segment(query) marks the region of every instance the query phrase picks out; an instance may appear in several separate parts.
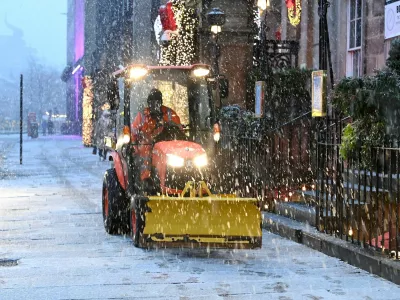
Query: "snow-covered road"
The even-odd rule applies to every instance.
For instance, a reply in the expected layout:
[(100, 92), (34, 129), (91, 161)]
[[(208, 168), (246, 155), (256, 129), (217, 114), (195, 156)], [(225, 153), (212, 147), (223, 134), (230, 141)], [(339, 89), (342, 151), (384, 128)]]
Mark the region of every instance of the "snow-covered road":
[(394, 284), (301, 245), (264, 231), (262, 250), (219, 251), (169, 249), (165, 250), (144, 250), (135, 248), (129, 238), (107, 235), (103, 228), (101, 210), (101, 188), (103, 173), (110, 165), (106, 162), (99, 162), (98, 157), (91, 154), (91, 149), (83, 147), (79, 137), (40, 137), (34, 141), (25, 137), (24, 144), (23, 166), (19, 165), (19, 135), (0, 135), (0, 299), (190, 299), (400, 299), (400, 287)]

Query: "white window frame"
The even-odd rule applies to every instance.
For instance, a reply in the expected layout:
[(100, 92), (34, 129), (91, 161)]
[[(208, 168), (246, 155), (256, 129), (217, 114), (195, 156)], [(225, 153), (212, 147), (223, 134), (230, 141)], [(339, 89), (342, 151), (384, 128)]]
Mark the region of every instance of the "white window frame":
[[(355, 15), (357, 15), (357, 0), (348, 0), (347, 3), (347, 44), (346, 67), (346, 76), (351, 77), (360, 77), (363, 73), (363, 53), (362, 49), (364, 37), (363, 27), (364, 23), (364, 7), (363, 9), (364, 0), (360, 0), (361, 12), (361, 17), (356, 16), (352, 21), (350, 18), (350, 13), (352, 1), (356, 3), (355, 10)], [(357, 20), (360, 20), (361, 25), (360, 40), (360, 45), (352, 47), (350, 47), (350, 34), (351, 22), (355, 22), (354, 29), (356, 33), (357, 27)], [(354, 65), (353, 61), (355, 57), (357, 54), (358, 64), (358, 69), (356, 70), (354, 69)], [(354, 37), (355, 43), (357, 38), (355, 33)]]

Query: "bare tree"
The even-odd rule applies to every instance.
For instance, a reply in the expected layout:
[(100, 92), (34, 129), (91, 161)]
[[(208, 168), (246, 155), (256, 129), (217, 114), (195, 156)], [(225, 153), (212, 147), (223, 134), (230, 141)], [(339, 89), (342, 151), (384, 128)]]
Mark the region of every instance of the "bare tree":
[(26, 72), (25, 87), (25, 96), (26, 110), (29, 111), (35, 112), (39, 115), (46, 111), (57, 109), (59, 113), (64, 113), (66, 108), (65, 85), (60, 78), (60, 72), (49, 66), (44, 65), (34, 58), (32, 56), (29, 60), (28, 67)]

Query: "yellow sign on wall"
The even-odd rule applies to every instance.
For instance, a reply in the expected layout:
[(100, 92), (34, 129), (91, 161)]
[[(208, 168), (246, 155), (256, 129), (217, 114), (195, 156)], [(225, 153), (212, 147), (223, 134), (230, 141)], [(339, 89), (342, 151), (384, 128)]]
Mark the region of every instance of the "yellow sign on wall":
[(327, 101), (326, 96), (326, 84), (327, 86), (326, 77), (327, 79), (326, 71), (322, 70), (317, 71), (313, 71), (312, 74), (312, 117), (322, 117), (326, 116), (327, 104), (326, 106)]

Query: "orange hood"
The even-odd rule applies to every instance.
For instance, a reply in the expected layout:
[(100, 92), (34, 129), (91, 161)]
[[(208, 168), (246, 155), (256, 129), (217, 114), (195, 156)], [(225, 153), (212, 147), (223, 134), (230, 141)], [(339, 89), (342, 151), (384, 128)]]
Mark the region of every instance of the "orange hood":
[(185, 159), (192, 159), (202, 154), (206, 153), (204, 149), (198, 144), (193, 142), (187, 141), (178, 141), (165, 141), (159, 142), (155, 144), (153, 152), (157, 153), (161, 156), (166, 156), (164, 155), (171, 154), (176, 155)]

